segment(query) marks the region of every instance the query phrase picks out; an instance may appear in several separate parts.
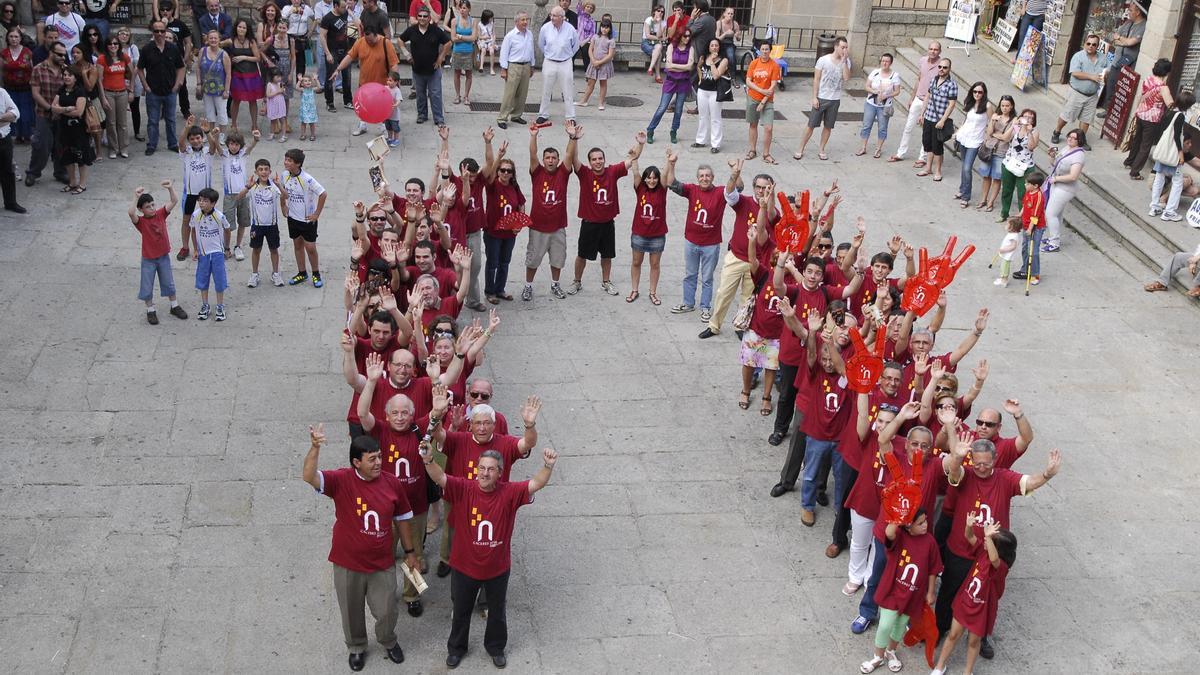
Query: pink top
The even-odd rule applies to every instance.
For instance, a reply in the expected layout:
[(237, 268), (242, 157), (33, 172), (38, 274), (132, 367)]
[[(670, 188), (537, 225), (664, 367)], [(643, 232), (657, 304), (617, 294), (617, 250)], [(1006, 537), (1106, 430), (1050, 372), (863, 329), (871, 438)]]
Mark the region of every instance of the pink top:
[(927, 56), (920, 59), (918, 63), (919, 73), (919, 79), (916, 86), (917, 98), (924, 101), (928, 94), (929, 85), (938, 71), (938, 64), (941, 59), (934, 59), (931, 63)]
[(1151, 75), (1144, 80), (1141, 85), (1142, 98), (1136, 112), (1137, 117), (1147, 122), (1156, 123), (1161, 121), (1165, 112), (1165, 103), (1162, 97), (1160, 89), (1165, 83), (1156, 76)]

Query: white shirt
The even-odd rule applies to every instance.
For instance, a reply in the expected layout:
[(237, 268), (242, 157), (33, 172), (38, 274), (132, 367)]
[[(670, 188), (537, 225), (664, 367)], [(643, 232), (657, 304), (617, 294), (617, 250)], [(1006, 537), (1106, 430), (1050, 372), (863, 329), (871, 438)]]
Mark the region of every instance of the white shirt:
[(214, 161), (214, 157), (209, 151), (207, 144), (200, 150), (195, 150), (185, 142), (180, 147), (180, 155), (183, 166), (183, 192), (187, 195), (197, 195), (203, 189), (211, 187), (212, 183), (212, 172)]
[(281, 16), (288, 24), (288, 34), (294, 36), (298, 36), (302, 37), (308, 34), (311, 22), (313, 21), (315, 16), (311, 7), (303, 4), (299, 7), (293, 4), (289, 4), (281, 9)]
[(45, 26), (54, 26), (58, 28), (59, 36), (59, 41), (63, 43), (67, 50), (68, 58), (73, 47), (79, 44), (82, 32), (85, 26), (85, 21), (80, 15), (70, 11), (66, 16), (58, 13), (47, 16), (43, 22)]
[(229, 195), (237, 195), (247, 182), (247, 176), (245, 164), (246, 150), (243, 146), (236, 154), (230, 152), (227, 147), (221, 151), (224, 194)]
[(838, 100), (842, 97), (844, 82), (844, 73), (843, 66), (847, 65), (848, 60), (839, 61), (835, 60), (832, 54), (828, 54), (818, 59), (815, 65), (816, 69), (821, 71), (822, 75), (819, 85), (819, 90), (816, 94), (818, 98), (825, 100)]
[(194, 229), (197, 243), (198, 255), (204, 255), (223, 252), (223, 231), (231, 229), (230, 224), (222, 212), (216, 208), (210, 213), (205, 215), (198, 206), (192, 215), (191, 225)]
[(327, 0), (320, 0), (313, 5), (314, 18), (319, 23), (323, 16), (331, 11), (333, 7), (332, 3)]
[[(1019, 244), (1020, 233), (1006, 233), (1006, 234), (1001, 244), (1001, 250), (1011, 244)], [(1012, 250), (998, 254), (1004, 261), (1011, 261), (1018, 252), (1020, 246), (1016, 246)]]
[(538, 46), (547, 60), (554, 61), (565, 61), (572, 59), (578, 48), (578, 35), (575, 28), (564, 19), (561, 28), (555, 29), (553, 21), (548, 22), (541, 26), (538, 33)]
[[(13, 123), (20, 118), (19, 110), (11, 97), (5, 89), (0, 88), (0, 115), (11, 112), (14, 116)], [(11, 129), (11, 122), (0, 122), (0, 138), (5, 138), (9, 136)]]
[(306, 171), (301, 170), (299, 174), (295, 176), (285, 171), (282, 177), (283, 187), (287, 194), (288, 217), (296, 220), (307, 221), (310, 215), (315, 213), (319, 196), (325, 193), (325, 189)]
[(507, 69), (510, 62), (526, 63), (532, 65), (535, 56), (532, 32), (528, 30), (522, 32), (513, 27), (505, 36), (501, 45), (499, 61), (501, 69)]
[(251, 221), (251, 226), (256, 228), (277, 227), (280, 212), (279, 203), (281, 192), (275, 184), (270, 182), (265, 186), (257, 183), (250, 188), (247, 194)]

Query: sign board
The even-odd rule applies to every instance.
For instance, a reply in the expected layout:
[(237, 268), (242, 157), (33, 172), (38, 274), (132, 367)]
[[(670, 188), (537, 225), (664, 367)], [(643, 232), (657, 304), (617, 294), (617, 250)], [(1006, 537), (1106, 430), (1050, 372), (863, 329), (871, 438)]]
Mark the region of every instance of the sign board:
[(947, 39), (970, 43), (974, 42), (978, 16), (974, 0), (950, 0), (944, 35)]
[(1130, 66), (1122, 66), (1118, 74), (1100, 136), (1112, 140), (1115, 146), (1119, 148), (1123, 140), (1127, 122), (1132, 110), (1140, 77)]
[(1016, 37), (1017, 26), (1002, 18), (998, 19), (993, 29), (993, 41), (1002, 51), (1006, 52), (1010, 50)]
[(1031, 26), (1027, 31), (1024, 43), (1022, 44), (1015, 61), (1011, 77), (1011, 81), (1014, 86), (1023, 91), (1031, 76), (1034, 61), (1042, 39), (1042, 32)]
[(132, 23), (132, 2), (124, 2), (110, 11), (111, 23), (128, 24)]
[(1200, 228), (1200, 199), (1196, 199), (1192, 203), (1187, 212), (1186, 217), (1186, 222), (1194, 228)]

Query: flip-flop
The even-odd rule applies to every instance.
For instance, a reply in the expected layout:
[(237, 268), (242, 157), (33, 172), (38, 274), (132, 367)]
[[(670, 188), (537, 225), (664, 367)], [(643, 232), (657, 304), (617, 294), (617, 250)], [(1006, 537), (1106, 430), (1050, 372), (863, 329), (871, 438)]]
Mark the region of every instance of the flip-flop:
[(823, 161), (828, 160), (828, 157), (826, 153), (822, 152), (818, 153), (818, 158)]
[(881, 158), (881, 150), (876, 150), (874, 154), (873, 155), (874, 158)]
[(1143, 176), (1139, 174), (1131, 174), (1130, 177), (1131, 179), (1136, 181), (1140, 181), (1145, 180)]
[(986, 212), (993, 212), (994, 210), (994, 204), (990, 204), (986, 206), (985, 211)]
[(769, 154), (763, 154), (763, 161), (768, 164), (774, 165), (778, 165), (778, 161)]
[(632, 290), (626, 299), (626, 303), (631, 303), (637, 300), (640, 294), (638, 290)]
[(1200, 297), (1200, 287), (1196, 287), (1189, 290), (1186, 294), (1187, 296), (1195, 298)]
[(933, 181), (938, 182), (942, 181), (944, 176), (940, 175), (934, 175), (933, 180)]
[(855, 152), (856, 157), (857, 156), (861, 156), (866, 154), (866, 149), (864, 148)]
[(462, 99), (460, 96), (456, 96), (454, 100), (454, 104), (460, 104), (462, 103)]
[(913, 167), (916, 168), (922, 168), (926, 166), (926, 161), (921, 160), (917, 160), (919, 161), (914, 162)]
[(658, 297), (653, 291), (648, 294), (650, 301), (653, 305), (657, 306), (661, 305), (661, 301)]
[(745, 158), (747, 160), (751, 160), (756, 159), (757, 155), (756, 151), (752, 150), (751, 150), (746, 153)]
[(927, 171), (921, 171), (916, 174), (917, 177), (922, 177), (929, 176), (931, 172)]
[(890, 163), (898, 162), (903, 161), (903, 158), (898, 156), (893, 155), (889, 157), (887, 161)]
[(1155, 281), (1145, 285), (1144, 290), (1148, 292), (1156, 292), (1169, 290), (1166, 286), (1159, 281)]
[(805, 157), (803, 152), (798, 152), (793, 154), (793, 159), (797, 160), (801, 160)]

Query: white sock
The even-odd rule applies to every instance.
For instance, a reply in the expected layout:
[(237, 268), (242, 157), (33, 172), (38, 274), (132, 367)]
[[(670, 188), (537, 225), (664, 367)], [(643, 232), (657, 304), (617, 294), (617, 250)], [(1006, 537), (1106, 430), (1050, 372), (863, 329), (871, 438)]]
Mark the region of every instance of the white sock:
[(146, 305), (146, 312), (149, 313), (154, 313), (156, 312), (156, 308), (152, 305), (148, 305), (147, 307)]
[(526, 282), (525, 284), (525, 288), (530, 288), (531, 290), (533, 286), (532, 282)]
[(171, 300), (170, 303), (171, 308), (174, 308), (179, 306), (179, 304), (177, 300)]

